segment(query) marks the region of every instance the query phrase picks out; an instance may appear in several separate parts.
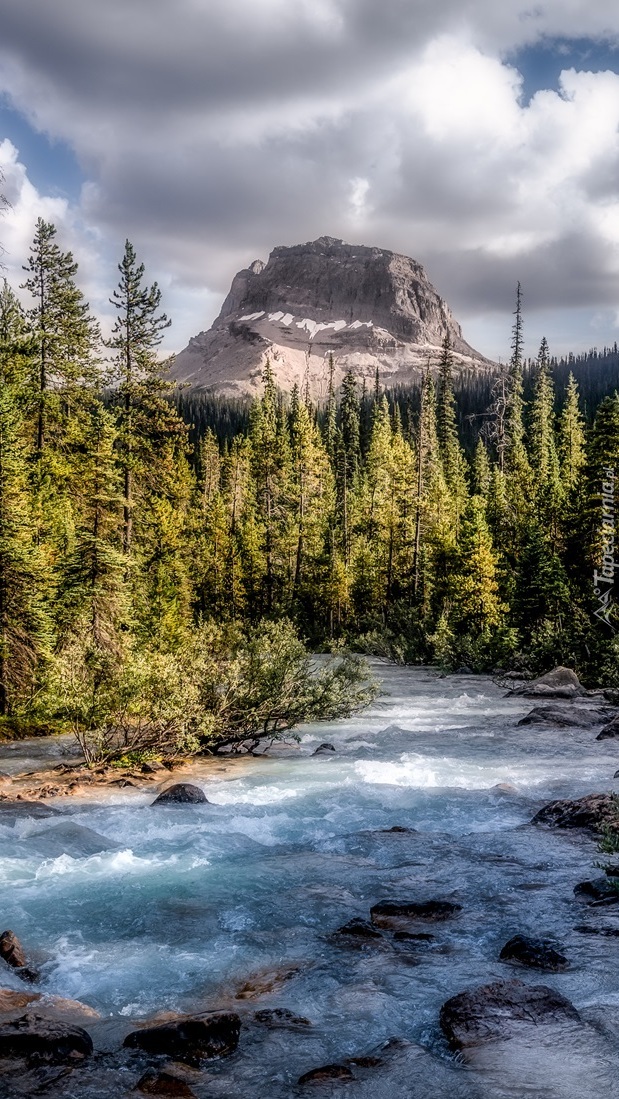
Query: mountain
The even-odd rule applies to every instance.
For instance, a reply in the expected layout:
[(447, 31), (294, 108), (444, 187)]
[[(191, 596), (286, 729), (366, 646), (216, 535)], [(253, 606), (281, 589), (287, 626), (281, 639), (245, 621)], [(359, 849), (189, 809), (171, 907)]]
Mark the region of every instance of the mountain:
[(236, 275), (214, 326), (190, 340), (189, 345), (177, 355), (170, 373), (177, 382), (227, 396), (258, 393), (265, 360), (269, 357), (278, 386), (289, 392), (295, 383), (308, 386), (314, 400), (326, 397), (330, 353), (335, 363), (335, 385), (339, 385), (348, 368), (373, 386), (377, 367), (383, 386), (410, 383), (429, 364), (436, 364), (445, 335), (450, 334), (455, 366), (464, 369), (487, 369), (494, 365), (467, 344), (449, 309), (430, 282), (422, 266), (410, 258), (386, 250), (354, 245), (326, 236), (305, 244), (273, 249), (266, 264), (258, 260)]

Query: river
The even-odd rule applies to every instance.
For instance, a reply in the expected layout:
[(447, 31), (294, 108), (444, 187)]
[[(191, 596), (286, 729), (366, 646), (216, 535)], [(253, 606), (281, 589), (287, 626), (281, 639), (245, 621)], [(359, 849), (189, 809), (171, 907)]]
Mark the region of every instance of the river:
[[(573, 892), (574, 884), (595, 875), (596, 843), (587, 836), (529, 825), (534, 813), (548, 800), (610, 789), (619, 760), (619, 741), (596, 742), (596, 730), (517, 725), (534, 703), (506, 693), (485, 676), (439, 676), (433, 670), (378, 666), (385, 693), (360, 717), (301, 728), (299, 744), (245, 763), (195, 768), (192, 781), (202, 784), (210, 804), (150, 808), (153, 794), (122, 790), (85, 803), (68, 798), (56, 803), (63, 817), (0, 823), (1, 922), (43, 959), (43, 990), (93, 1005), (103, 1020), (90, 1028), (101, 1056), (48, 1094), (94, 1099), (127, 1094), (140, 1073), (130, 1055), (117, 1053), (120, 1038), (136, 1021), (160, 1013), (234, 1007), (246, 1022), (237, 1054), (210, 1066), (192, 1088), (198, 1097), (277, 1099), (306, 1092), (391, 1099), (467, 1099), (528, 1096), (569, 1099), (619, 1095), (619, 939), (575, 931), (585, 923), (619, 926), (611, 910), (590, 910)], [(585, 1023), (549, 1040), (540, 1027), (527, 1042), (499, 1043), (467, 1063), (451, 1055), (438, 1030), (438, 1008), (448, 997), (470, 986), (512, 977), (557, 988), (575, 1004)], [(463, 907), (458, 918), (422, 928), (435, 938), (360, 948), (343, 945), (332, 932), (354, 917), (366, 917), (377, 900), (454, 900)], [(572, 963), (565, 973), (543, 974), (498, 962), (501, 945), (518, 932), (556, 939)], [(360, 1066), (353, 1081), (297, 1089), (296, 1078), (314, 1067), (369, 1053), (392, 1036), (401, 1039), (376, 1067)], [(252, 1022), (256, 1010), (286, 1007), (311, 1022), (286, 1029), (270, 1029)], [(24, 988), (7, 967), (3, 987)], [(323, 740), (337, 750), (312, 755)], [(0, 769), (12, 753), (0, 749)]]

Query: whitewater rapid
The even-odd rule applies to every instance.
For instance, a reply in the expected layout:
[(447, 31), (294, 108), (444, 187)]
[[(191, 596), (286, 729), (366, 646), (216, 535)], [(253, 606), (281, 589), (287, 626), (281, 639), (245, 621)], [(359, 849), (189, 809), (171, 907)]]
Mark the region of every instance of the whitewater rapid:
[[(573, 929), (592, 917), (573, 893), (575, 883), (595, 875), (596, 845), (590, 837), (530, 826), (532, 816), (548, 800), (611, 789), (619, 760), (619, 742), (595, 740), (596, 730), (517, 725), (533, 705), (480, 676), (439, 677), (435, 671), (377, 665), (385, 693), (360, 717), (301, 728), (298, 743), (242, 765), (196, 766), (192, 780), (203, 787), (210, 804), (150, 807), (154, 794), (122, 791), (82, 803), (69, 798), (55, 802), (63, 816), (0, 824), (0, 917), (42, 961), (43, 991), (89, 1003), (103, 1015), (97, 1040), (104, 1054), (105, 1085), (87, 1074), (64, 1095), (103, 1097), (131, 1084), (131, 1066), (113, 1059), (125, 1023), (163, 1012), (184, 1012), (231, 1006), (243, 1011), (282, 1006), (312, 1021), (304, 1032), (249, 1032), (234, 1057), (211, 1067), (198, 1097), (241, 1095), (265, 1099), (295, 1094), (298, 1075), (319, 1065), (366, 1053), (394, 1035), (411, 1043), (402, 1063), (344, 1087), (346, 1095), (424, 1099), (489, 1096), (570, 1097), (613, 1095), (619, 1075), (619, 939), (580, 934)], [(483, 1064), (464, 1066), (452, 1058), (438, 1031), (438, 1010), (448, 997), (469, 986), (511, 976), (556, 987), (575, 1003), (603, 1044), (571, 1042), (572, 1053), (531, 1049)], [(429, 928), (436, 941), (380, 951), (345, 949), (331, 937), (336, 929), (380, 900), (450, 899), (463, 906), (459, 919)], [(564, 948), (572, 967), (559, 975), (517, 970), (497, 960), (502, 945), (518, 932), (553, 938)], [(2, 987), (24, 988), (8, 969), (2, 973)], [(271, 987), (258, 996), (241, 990), (260, 982)], [(340, 1084), (325, 1086), (320, 1094), (341, 1094)], [(312, 755), (325, 740), (337, 750)], [(594, 917), (612, 923), (612, 912)]]

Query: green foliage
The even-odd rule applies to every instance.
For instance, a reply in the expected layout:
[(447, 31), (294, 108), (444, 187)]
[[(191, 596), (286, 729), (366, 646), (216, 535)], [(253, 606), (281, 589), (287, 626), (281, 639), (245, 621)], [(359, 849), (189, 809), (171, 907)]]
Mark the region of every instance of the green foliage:
[(146, 753), (166, 755), (256, 746), (261, 739), (275, 740), (302, 722), (347, 717), (374, 699), (377, 689), (362, 659), (349, 653), (319, 662), (318, 668), (289, 620), (265, 622), (249, 636), (236, 626), (222, 627), (210, 621), (198, 626), (177, 653), (164, 653), (132, 647), (113, 657), (93, 643), (88, 633), (73, 637), (55, 659), (49, 682), (48, 705), (51, 713), (59, 713), (75, 734), (87, 762), (144, 758)]
[[(558, 372), (544, 340), (534, 367), (524, 364), (521, 293), (518, 289), (510, 365), (495, 378), (456, 378), (450, 344), (446, 340), (435, 372), (424, 370), (417, 395), (388, 393), (346, 374), (337, 399), (331, 360), (326, 407), (317, 411), (297, 388), (288, 402), (277, 390), (270, 364), (265, 364), (262, 396), (247, 410), (186, 394), (185, 410), (196, 417), (195, 431), (182, 422), (158, 350), (168, 323), (159, 293), (127, 240), (112, 298), (116, 319), (107, 346), (111, 361), (102, 364), (99, 335), (77, 282), (78, 264), (57, 244), (55, 226), (40, 220), (25, 271), (33, 307), (25, 313), (6, 281), (0, 288), (0, 711), (11, 722), (68, 724), (81, 738), (88, 758), (137, 758), (133, 752), (211, 750), (280, 735), (304, 720), (348, 713), (372, 696), (358, 657), (342, 656), (325, 668), (313, 666), (300, 635), (316, 650), (347, 646), (404, 663), (428, 661), (482, 670), (514, 663), (539, 672), (560, 661), (575, 667), (586, 682), (619, 683), (616, 609), (608, 626), (597, 619), (592, 577), (604, 544), (601, 516), (604, 468), (619, 468), (619, 395), (604, 397), (587, 432), (575, 380), (570, 377), (562, 408), (554, 391)], [(492, 399), (481, 437), (472, 440), (470, 389)]]

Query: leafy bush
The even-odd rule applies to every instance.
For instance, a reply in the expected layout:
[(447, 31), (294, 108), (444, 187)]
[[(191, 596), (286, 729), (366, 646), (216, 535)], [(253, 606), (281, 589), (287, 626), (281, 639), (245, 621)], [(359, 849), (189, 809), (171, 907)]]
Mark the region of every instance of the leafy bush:
[(203, 623), (180, 650), (174, 654), (131, 649), (113, 656), (95, 647), (87, 637), (76, 637), (57, 658), (50, 688), (50, 702), (77, 738), (87, 763), (134, 757), (151, 752), (170, 754), (252, 749), (263, 739), (275, 740), (305, 721), (345, 717), (366, 706), (378, 691), (362, 658), (347, 653), (333, 657), (318, 667), (289, 621), (263, 622), (249, 636), (238, 627)]

